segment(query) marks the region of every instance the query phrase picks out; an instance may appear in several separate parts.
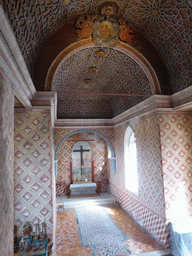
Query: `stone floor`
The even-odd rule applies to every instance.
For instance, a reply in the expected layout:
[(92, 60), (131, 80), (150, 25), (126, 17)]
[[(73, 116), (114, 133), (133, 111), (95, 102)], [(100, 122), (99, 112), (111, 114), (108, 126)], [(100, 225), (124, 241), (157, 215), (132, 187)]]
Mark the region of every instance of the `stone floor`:
[(128, 240), (124, 242), (131, 252), (131, 254), (124, 254), (124, 256), (129, 255), (155, 256), (166, 255), (170, 255), (170, 250), (166, 250), (132, 219), (119, 205), (112, 202), (113, 198), (111, 194), (103, 194), (100, 196), (92, 198), (88, 197), (82, 198), (75, 198), (71, 199), (65, 198), (57, 198), (57, 203), (59, 204), (64, 202), (64, 209), (57, 211), (57, 229), (56, 233), (57, 241), (57, 256), (91, 256), (91, 253), (89, 247), (82, 247), (80, 241), (74, 208), (89, 204), (98, 205), (102, 205), (117, 225), (123, 232), (128, 238)]

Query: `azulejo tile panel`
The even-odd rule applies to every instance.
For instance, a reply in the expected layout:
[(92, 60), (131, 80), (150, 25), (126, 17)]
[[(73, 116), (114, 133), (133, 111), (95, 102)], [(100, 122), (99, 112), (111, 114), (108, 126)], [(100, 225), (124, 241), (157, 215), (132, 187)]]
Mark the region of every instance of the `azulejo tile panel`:
[[(69, 193), (70, 177), (70, 163), (72, 160), (72, 148), (75, 143), (79, 140), (86, 140), (90, 144), (92, 153), (92, 161), (94, 161), (94, 179), (97, 184), (97, 192), (103, 192), (108, 190), (108, 181), (109, 169), (107, 157), (107, 147), (106, 143), (102, 138), (95, 134), (90, 132), (91, 133), (80, 133), (73, 135), (66, 140), (63, 141), (58, 151), (57, 160), (58, 158), (58, 172), (56, 189), (57, 191), (57, 195), (63, 195)], [(69, 129), (55, 129), (54, 136), (55, 149), (60, 141), (68, 134), (75, 130)], [(102, 132), (113, 144), (114, 136), (113, 129), (103, 129), (98, 131)]]
[(15, 194), (15, 198), (14, 202), (15, 206), (15, 222), (19, 227), (18, 233), (21, 234), (22, 225), (25, 221), (29, 221), (33, 224), (37, 222), (41, 222), (45, 220), (47, 225), (47, 231), (51, 236), (52, 232), (52, 167), (51, 134), (51, 116), (50, 111), (41, 109), (37, 110), (34, 109), (30, 111), (24, 110), (15, 110), (15, 154), (14, 152), (15, 159), (15, 186), (14, 190)]
[(191, 168), (192, 164), (192, 149), (191, 145), (192, 141), (192, 113), (164, 113), (159, 115), (160, 131), (161, 139), (162, 161), (163, 170), (164, 186), (166, 209), (167, 218), (171, 219), (173, 221), (177, 218), (183, 218), (183, 216), (187, 216), (191, 215), (192, 209), (192, 178), (191, 180), (192, 174)]
[[(123, 124), (115, 128), (115, 142), (117, 166), (117, 170), (116, 175), (110, 174), (110, 186), (111, 192), (115, 194), (120, 200), (121, 205), (145, 228), (164, 245), (168, 244), (167, 238), (168, 234), (166, 222), (164, 193), (163, 184), (163, 177), (161, 159), (160, 136), (160, 131), (157, 114), (152, 114), (142, 117), (133, 119), (129, 122)], [(125, 132), (128, 126), (129, 124), (135, 133), (137, 148), (137, 157), (139, 181), (139, 195), (134, 194), (125, 189), (124, 151), (124, 140)]]
[(115, 129), (115, 135), (116, 143), (115, 143), (117, 163), (117, 172), (115, 176), (111, 175), (110, 181), (117, 186), (121, 190), (125, 191), (125, 181), (124, 158), (124, 142), (125, 132), (129, 124), (131, 126), (135, 134), (136, 139), (137, 151), (137, 162), (139, 181), (139, 196), (137, 196), (138, 200), (148, 208), (165, 217), (164, 199), (163, 180), (162, 168), (161, 163), (161, 153), (159, 131), (159, 126), (157, 117), (155, 114), (139, 118), (136, 118), (120, 126)]
[(114, 184), (110, 183), (110, 192), (115, 195), (115, 196), (119, 201), (124, 209), (144, 228), (154, 237), (162, 244), (167, 247), (170, 246), (169, 241), (169, 230), (165, 219), (153, 212), (140, 202), (136, 200), (127, 193), (126, 193), (115, 186)]

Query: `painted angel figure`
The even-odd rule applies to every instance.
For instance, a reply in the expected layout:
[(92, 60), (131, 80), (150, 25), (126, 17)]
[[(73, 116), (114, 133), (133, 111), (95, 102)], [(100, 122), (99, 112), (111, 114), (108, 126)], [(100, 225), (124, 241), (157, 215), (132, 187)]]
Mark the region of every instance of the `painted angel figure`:
[(133, 29), (127, 26), (126, 21), (122, 19), (119, 19), (120, 27), (119, 25), (120, 30), (119, 35), (120, 40), (124, 42), (131, 42), (133, 37)]
[(83, 39), (87, 39), (91, 37), (93, 31), (92, 27), (94, 22), (97, 17), (96, 15), (92, 16), (87, 16), (87, 17), (86, 21), (85, 18), (82, 16), (78, 19), (75, 25), (76, 30), (76, 34), (77, 36), (80, 40)]

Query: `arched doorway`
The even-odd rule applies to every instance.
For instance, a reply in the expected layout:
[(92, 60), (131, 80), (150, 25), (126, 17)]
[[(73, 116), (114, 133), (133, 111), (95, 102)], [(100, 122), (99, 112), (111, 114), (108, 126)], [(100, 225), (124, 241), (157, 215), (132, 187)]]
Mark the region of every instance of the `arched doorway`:
[(73, 146), (78, 142), (82, 142), (86, 143), (90, 146), (91, 152), (91, 158), (93, 173), (92, 181), (97, 182), (97, 192), (103, 192), (107, 190), (108, 184), (108, 180), (109, 168), (115, 175), (115, 154), (113, 146), (108, 138), (102, 133), (92, 129), (81, 129), (69, 133), (61, 139), (56, 148), (55, 155), (56, 184), (56, 190), (58, 196), (65, 195), (69, 194), (69, 187), (72, 182), (73, 177), (72, 176), (72, 160)]

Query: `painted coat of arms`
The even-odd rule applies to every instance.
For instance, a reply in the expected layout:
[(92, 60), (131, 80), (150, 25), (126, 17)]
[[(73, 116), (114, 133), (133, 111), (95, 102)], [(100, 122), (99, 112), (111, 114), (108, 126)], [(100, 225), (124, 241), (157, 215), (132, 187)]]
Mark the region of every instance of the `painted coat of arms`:
[(115, 16), (117, 13), (118, 8), (116, 4), (112, 2), (105, 2), (105, 3), (101, 5), (101, 15), (99, 15), (87, 16), (86, 18), (81, 16), (77, 21), (75, 25), (76, 31), (76, 33), (78, 40), (92, 38), (93, 42), (97, 45), (107, 47), (112, 47), (117, 45), (119, 41), (120, 40), (127, 43), (131, 42), (133, 37), (133, 29), (130, 27), (128, 27), (126, 21), (122, 19), (116, 19)]

